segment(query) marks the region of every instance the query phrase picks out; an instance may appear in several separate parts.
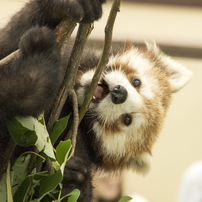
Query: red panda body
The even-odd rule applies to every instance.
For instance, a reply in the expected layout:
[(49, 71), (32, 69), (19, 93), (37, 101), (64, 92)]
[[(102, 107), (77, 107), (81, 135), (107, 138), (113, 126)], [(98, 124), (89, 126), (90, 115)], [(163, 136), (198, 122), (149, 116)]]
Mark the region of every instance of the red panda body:
[[(184, 86), (190, 79), (192, 72), (171, 59), (160, 51), (155, 44), (149, 44), (144, 49), (140, 49), (132, 47), (127, 50), (123, 50), (116, 54), (110, 57), (109, 62), (100, 79), (88, 111), (85, 117), (85, 121), (90, 120), (87, 133), (91, 134), (94, 133), (96, 148), (98, 157), (102, 157), (102, 167), (108, 171), (118, 171), (124, 168), (130, 168), (136, 171), (144, 174), (149, 172), (153, 144), (155, 143), (161, 129), (169, 106), (171, 101), (172, 94)], [(76, 90), (80, 106), (83, 102), (86, 90), (90, 84), (95, 70), (91, 69), (79, 75), (76, 86)]]
[[(116, 172), (126, 169), (131, 169), (139, 173), (146, 174), (150, 168), (153, 145), (157, 139), (171, 101), (172, 93), (182, 88), (189, 80), (192, 74), (189, 70), (172, 60), (158, 49), (154, 43), (143, 49), (131, 47), (126, 50), (122, 50), (110, 57), (109, 62), (104, 70), (96, 89), (89, 108), (78, 129), (77, 142), (75, 154), (66, 164), (62, 195), (69, 194), (75, 187), (82, 192), (77, 202), (92, 202), (92, 177), (95, 170), (99, 169), (111, 172)], [(83, 23), (98, 20), (102, 14), (102, 4), (106, 0), (64, 0), (30, 0), (9, 22), (0, 32), (0, 60), (19, 48), (19, 54), (7, 63), (1, 64), (0, 73), (0, 180), (5, 172), (9, 159), (20, 150), (8, 151), (8, 143), (11, 139), (6, 124), (13, 116), (32, 116), (37, 117), (43, 112), (48, 113), (58, 92), (62, 78), (62, 60), (53, 29), (66, 17), (70, 17), (79, 22), (81, 18)], [(81, 61), (75, 86), (80, 107), (83, 102), (85, 94), (91, 82), (95, 69), (100, 57), (96, 50), (86, 51)], [(67, 99), (61, 116), (65, 116), (72, 110), (71, 105)]]
[[(86, 166), (85, 172), (81, 171), (83, 175), (83, 193), (86, 193), (86, 187), (91, 187), (92, 170), (100, 169), (109, 172), (118, 172), (124, 169), (130, 169), (144, 175), (148, 173), (150, 169), (152, 157), (152, 148), (158, 137), (163, 125), (164, 120), (172, 98), (172, 93), (176, 92), (184, 86), (190, 79), (192, 72), (161, 52), (155, 44), (146, 44), (145, 49), (132, 47), (126, 50), (121, 50), (116, 54), (111, 56), (107, 65), (103, 72), (96, 89), (87, 113), (81, 123), (79, 129), (75, 157), (67, 164), (65, 185), (69, 183), (68, 177), (70, 176), (72, 165), (77, 165), (77, 171), (81, 164)], [(95, 54), (91, 54), (87, 51), (90, 56), (90, 59), (84, 56), (82, 60), (75, 87), (78, 99), (79, 106), (83, 103), (86, 91), (90, 84), (95, 70), (96, 62), (93, 61), (99, 61), (99, 56)]]

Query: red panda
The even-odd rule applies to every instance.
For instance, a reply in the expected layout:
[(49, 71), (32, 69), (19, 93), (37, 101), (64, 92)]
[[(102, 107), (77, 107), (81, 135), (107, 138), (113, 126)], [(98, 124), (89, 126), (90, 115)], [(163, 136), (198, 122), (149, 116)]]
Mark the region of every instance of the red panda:
[[(92, 202), (92, 178), (94, 170), (101, 169), (110, 172), (117, 172), (123, 169), (131, 169), (139, 173), (145, 174), (150, 170), (152, 152), (152, 148), (159, 134), (171, 101), (172, 93), (176, 92), (188, 83), (192, 72), (163, 54), (155, 44), (147, 44), (145, 49), (130, 47), (110, 56), (109, 62), (103, 72), (92, 99), (89, 109), (78, 128), (77, 143), (74, 157), (67, 162), (63, 182), (63, 196), (77, 187), (81, 192), (78, 202)], [(60, 21), (69, 16), (77, 20), (83, 17), (83, 22), (91, 22), (100, 18), (102, 14), (102, 4), (105, 0), (73, 0), (60, 1), (56, 0), (30, 0), (10, 21), (0, 32), (0, 60), (19, 48), (19, 55), (8, 63), (1, 66), (0, 71), (0, 163), (0, 179), (4, 173), (8, 160), (6, 156), (7, 143), (10, 138), (6, 125), (7, 121), (15, 115), (36, 117), (43, 111), (48, 112), (57, 93), (62, 76), (60, 70), (61, 60), (60, 51), (57, 45), (53, 31)], [(83, 102), (86, 91), (91, 82), (94, 71), (100, 57), (95, 50), (86, 50), (82, 58), (76, 81), (75, 87), (80, 107)], [(60, 116), (66, 116), (72, 109), (68, 99)]]
[[(146, 44), (145, 48), (131, 47), (125, 50), (121, 50), (116, 54), (110, 56), (109, 61), (98, 83), (88, 110), (79, 127), (75, 155), (69, 162), (67, 162), (63, 184), (71, 189), (63, 190), (63, 195), (72, 189), (78, 187), (81, 191), (82, 195), (80, 201), (91, 201), (92, 195), (92, 183), (91, 185), (93, 171), (98, 169), (110, 172), (118, 172), (124, 169), (130, 169), (136, 172), (144, 175), (148, 173), (151, 167), (152, 155), (152, 148), (158, 137), (163, 125), (164, 120), (172, 98), (172, 94), (179, 90), (188, 83), (192, 75), (192, 72), (166, 55), (157, 47), (155, 43), (150, 44)], [(100, 57), (96, 52), (87, 50), (82, 59), (75, 87), (80, 107), (83, 103), (86, 92), (91, 82), (98, 61)]]
[[(153, 44), (146, 44), (145, 49), (133, 47), (111, 56), (98, 84), (88, 111), (85, 117), (86, 122), (88, 118), (93, 121), (87, 126), (88, 130), (86, 136), (91, 136), (94, 132), (95, 141), (91, 147), (95, 147), (95, 151), (98, 159), (102, 159), (101, 167), (108, 171), (118, 171), (125, 168), (129, 168), (139, 173), (146, 174), (150, 168), (152, 152), (152, 148), (159, 135), (168, 109), (172, 98), (172, 93), (176, 92), (188, 83), (193, 73), (183, 66), (161, 52), (154, 42)], [(83, 102), (87, 87), (90, 85), (95, 69), (90, 69), (78, 77), (76, 93), (77, 92), (79, 104), (80, 106)]]

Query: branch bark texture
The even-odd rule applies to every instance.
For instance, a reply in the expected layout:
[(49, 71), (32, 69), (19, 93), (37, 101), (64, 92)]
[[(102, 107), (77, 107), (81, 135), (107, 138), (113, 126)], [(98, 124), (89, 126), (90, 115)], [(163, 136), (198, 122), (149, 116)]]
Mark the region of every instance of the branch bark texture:
[(52, 129), (54, 124), (58, 119), (59, 117), (65, 102), (68, 96), (72, 90), (73, 89), (76, 76), (81, 57), (86, 41), (89, 35), (89, 33), (91, 29), (91, 24), (84, 24), (80, 23), (77, 35), (73, 49), (67, 66), (68, 66), (64, 79), (59, 92), (59, 95), (55, 103), (51, 113), (49, 119), (47, 126), (49, 133)]
[(113, 3), (108, 19), (105, 29), (105, 38), (104, 47), (103, 51), (102, 56), (98, 64), (96, 71), (92, 80), (91, 86), (89, 88), (85, 97), (84, 103), (83, 104), (79, 112), (79, 120), (81, 121), (83, 117), (88, 109), (90, 103), (92, 99), (93, 94), (97, 86), (97, 84), (99, 80), (103, 70), (106, 66), (109, 60), (109, 58), (111, 47), (112, 40), (113, 30), (114, 25), (117, 14), (120, 10), (120, 0), (114, 0)]
[[(102, 56), (99, 62), (91, 84), (86, 94), (84, 102), (80, 109), (79, 114), (79, 124), (87, 111), (91, 101), (96, 88), (101, 75), (103, 70), (106, 66), (108, 62), (110, 53), (112, 40), (113, 30), (114, 25), (117, 14), (120, 10), (120, 0), (114, 0), (112, 6), (108, 19), (105, 29), (105, 38), (104, 47), (103, 51)], [(65, 140), (70, 139), (68, 138), (72, 137), (72, 141), (74, 144), (73, 143), (73, 147), (75, 150), (76, 140), (76, 134), (75, 134), (72, 136), (73, 130), (75, 127), (74, 123), (73, 123), (65, 138)]]

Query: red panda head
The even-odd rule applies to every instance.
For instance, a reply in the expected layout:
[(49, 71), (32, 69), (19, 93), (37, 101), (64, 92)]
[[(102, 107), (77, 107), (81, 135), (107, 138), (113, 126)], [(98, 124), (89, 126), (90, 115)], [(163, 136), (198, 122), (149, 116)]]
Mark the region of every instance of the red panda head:
[[(92, 125), (92, 129), (95, 133), (96, 139), (99, 144), (98, 153), (103, 156), (103, 168), (108, 171), (120, 170), (124, 168), (131, 168), (140, 173), (146, 174), (150, 168), (152, 148), (158, 136), (163, 124), (167, 110), (170, 104), (172, 93), (177, 91), (183, 87), (190, 79), (192, 72), (171, 59), (160, 51), (156, 45), (147, 45), (145, 50), (132, 47), (122, 53), (110, 57), (108, 65), (104, 71), (96, 89), (88, 112), (89, 116), (95, 117)], [(80, 79), (80, 86), (77, 90), (79, 105), (83, 103), (86, 90), (86, 86), (90, 83), (95, 69), (85, 72)]]

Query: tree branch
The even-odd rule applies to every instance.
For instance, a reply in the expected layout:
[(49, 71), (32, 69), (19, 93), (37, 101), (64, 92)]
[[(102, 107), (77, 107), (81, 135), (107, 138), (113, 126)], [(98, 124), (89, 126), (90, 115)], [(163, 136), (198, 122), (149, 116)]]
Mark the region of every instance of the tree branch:
[(19, 50), (17, 50), (15, 51), (9, 55), (4, 58), (0, 60), (0, 67), (5, 65), (10, 62), (13, 58), (17, 57), (18, 53), (19, 55)]
[(76, 139), (78, 130), (79, 122), (79, 118), (78, 103), (77, 96), (75, 90), (72, 90), (71, 94), (73, 103), (73, 118), (74, 116), (73, 123), (73, 130), (71, 132), (72, 134), (71, 138), (72, 136), (71, 140), (72, 138), (72, 147), (75, 151), (76, 143)]
[(53, 126), (58, 119), (59, 117), (65, 102), (69, 94), (73, 88), (77, 72), (81, 57), (85, 44), (90, 32), (91, 32), (92, 28), (91, 24), (84, 24), (80, 23), (75, 42), (69, 61), (67, 66), (68, 66), (63, 82), (60, 89), (58, 98), (55, 102), (48, 121), (47, 128), (49, 132), (52, 130)]
[[(111, 48), (112, 37), (113, 33), (113, 28), (117, 14), (120, 10), (120, 0), (114, 0), (113, 3), (108, 19), (105, 29), (105, 40), (104, 47), (103, 51), (102, 56), (99, 62), (91, 84), (86, 94), (84, 102), (81, 107), (79, 113), (79, 122), (81, 121), (87, 111), (91, 101), (99, 80), (103, 70), (106, 66), (108, 62)], [(67, 136), (66, 134), (65, 140), (69, 139), (71, 136), (73, 126), (71, 126), (70, 131), (69, 129)]]
[(91, 86), (89, 88), (86, 94), (84, 102), (79, 112), (79, 120), (81, 121), (83, 117), (88, 109), (90, 103), (92, 99), (93, 94), (97, 86), (97, 84), (99, 80), (103, 70), (106, 66), (108, 62), (111, 48), (112, 37), (113, 33), (113, 28), (114, 24), (117, 14), (120, 10), (120, 0), (114, 0), (113, 3), (108, 19), (105, 29), (105, 40), (104, 47), (103, 51), (102, 56), (98, 64), (96, 71), (92, 80)]
[(67, 49), (67, 42), (69, 39), (73, 31), (77, 24), (77, 23), (70, 18), (67, 18), (60, 22), (60, 23), (55, 29), (56, 40), (58, 44), (61, 49), (61, 54), (63, 57), (66, 47)]

